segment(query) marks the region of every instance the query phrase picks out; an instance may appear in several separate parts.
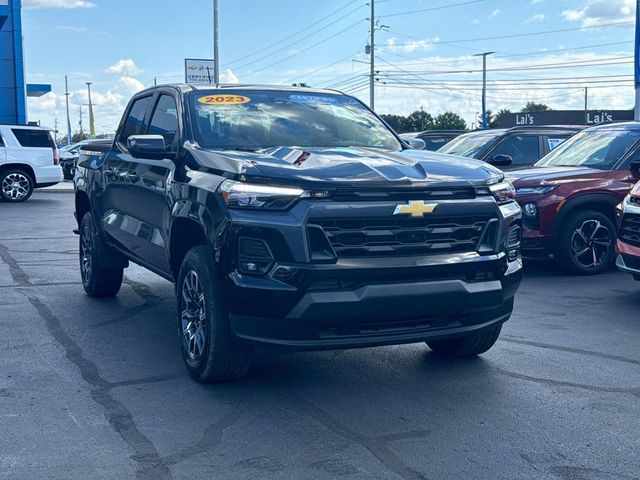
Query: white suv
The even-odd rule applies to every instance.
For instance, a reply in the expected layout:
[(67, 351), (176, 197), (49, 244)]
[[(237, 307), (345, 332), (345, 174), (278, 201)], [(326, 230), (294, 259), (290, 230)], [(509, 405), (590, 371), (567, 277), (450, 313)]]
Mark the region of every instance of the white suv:
[(40, 188), (55, 185), (63, 180), (63, 173), (59, 163), (58, 152), (55, 144), (48, 130), (38, 127), (10, 125), (0, 125), (0, 198), (12, 202), (19, 202), (27, 200), (33, 192), (34, 188)]

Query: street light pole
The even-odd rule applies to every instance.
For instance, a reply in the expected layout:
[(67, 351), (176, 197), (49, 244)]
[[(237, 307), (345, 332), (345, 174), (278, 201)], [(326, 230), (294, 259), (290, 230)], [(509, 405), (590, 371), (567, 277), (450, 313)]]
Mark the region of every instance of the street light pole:
[(214, 58), (214, 84), (217, 85), (219, 84), (220, 74), (219, 49), (219, 25), (218, 21), (219, 13), (219, 0), (214, 0), (214, 14), (213, 18), (214, 36), (214, 52), (213, 50)]
[(91, 82), (87, 82), (86, 84), (88, 88), (88, 99), (89, 115), (90, 131), (90, 135), (91, 137), (95, 137), (96, 133), (95, 126), (95, 121), (92, 102), (91, 95), (91, 87), (92, 83)]
[(487, 112), (486, 105), (486, 78), (487, 64), (486, 60), (488, 56), (496, 52), (485, 52), (474, 56), (483, 56), (483, 77), (482, 100), (482, 128), (487, 130), (488, 126)]
[(66, 108), (67, 131), (67, 145), (71, 145), (72, 139), (72, 135), (70, 118), (69, 107), (69, 98), (70, 94), (68, 90), (68, 79), (66, 75), (65, 78), (65, 86)]
[(640, 0), (636, 0), (636, 21), (635, 44), (635, 69), (634, 67), (635, 75), (635, 109), (634, 118), (636, 121), (640, 121)]
[(375, 21), (375, 0), (370, 0), (370, 6), (371, 10), (370, 15), (370, 80), (370, 101), (369, 106), (373, 111), (375, 108), (375, 32), (376, 28)]

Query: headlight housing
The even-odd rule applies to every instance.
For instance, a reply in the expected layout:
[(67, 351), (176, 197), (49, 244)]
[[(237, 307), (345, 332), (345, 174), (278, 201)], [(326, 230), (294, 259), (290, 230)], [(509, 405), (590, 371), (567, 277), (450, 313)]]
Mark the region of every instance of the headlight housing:
[(516, 189), (516, 196), (542, 195), (548, 193), (556, 188), (557, 186), (554, 185), (550, 186), (526, 187)]
[(516, 196), (516, 191), (511, 182), (505, 180), (499, 183), (494, 184), (489, 186), (489, 190), (499, 204), (503, 204), (509, 202), (514, 201)]
[(229, 208), (248, 209), (275, 210), (285, 210), (292, 206), (299, 198), (325, 198), (329, 196), (329, 193), (325, 191), (309, 191), (296, 187), (267, 185), (263, 184), (252, 184), (229, 180), (225, 180), (220, 186), (218, 191), (223, 201)]

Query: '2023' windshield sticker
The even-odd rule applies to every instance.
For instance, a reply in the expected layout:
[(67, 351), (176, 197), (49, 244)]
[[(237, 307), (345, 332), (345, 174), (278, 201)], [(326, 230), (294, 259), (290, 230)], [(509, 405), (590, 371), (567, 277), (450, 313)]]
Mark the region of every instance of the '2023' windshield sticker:
[(207, 105), (236, 105), (249, 103), (251, 100), (251, 98), (245, 96), (237, 95), (209, 95), (207, 96), (199, 97), (198, 100), (199, 103)]

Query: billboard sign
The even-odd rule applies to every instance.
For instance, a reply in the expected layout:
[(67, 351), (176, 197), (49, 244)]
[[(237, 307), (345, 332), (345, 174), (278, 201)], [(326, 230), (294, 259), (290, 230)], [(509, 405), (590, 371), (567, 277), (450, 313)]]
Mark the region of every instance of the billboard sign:
[(210, 85), (214, 84), (215, 61), (211, 59), (185, 59), (185, 79), (186, 83), (196, 85)]
[(508, 128), (518, 126), (570, 125), (581, 125), (594, 126), (606, 123), (629, 121), (633, 120), (633, 110), (590, 110), (586, 112), (583, 110), (551, 110), (546, 111), (523, 113), (508, 113), (500, 115), (498, 119), (498, 123), (501, 128)]

